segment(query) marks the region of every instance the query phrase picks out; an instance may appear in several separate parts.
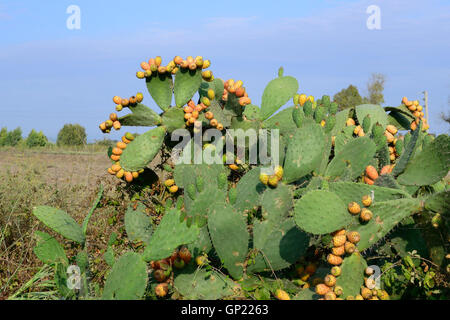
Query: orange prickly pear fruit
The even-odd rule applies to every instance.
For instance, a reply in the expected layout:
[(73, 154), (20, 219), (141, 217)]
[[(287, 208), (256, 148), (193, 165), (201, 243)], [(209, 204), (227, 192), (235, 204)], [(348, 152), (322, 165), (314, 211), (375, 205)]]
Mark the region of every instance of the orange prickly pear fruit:
[(344, 229), (340, 229), (342, 230), (338, 230), (332, 233), (332, 236), (342, 235), (346, 235), (346, 230)]
[(331, 274), (336, 277), (340, 276), (342, 271), (341, 272), (341, 268), (338, 266), (333, 266), (331, 269)]
[(351, 253), (355, 252), (356, 248), (355, 244), (352, 243), (347, 241), (344, 246), (345, 250), (346, 253), (349, 254), (353, 254)]
[(392, 134), (393, 135), (395, 135), (398, 131), (398, 129), (393, 125), (387, 125), (386, 130)]
[(125, 173), (126, 172), (122, 169), (120, 169), (116, 174), (117, 178), (121, 179), (124, 175)]
[(379, 176), (377, 170), (376, 171), (375, 167), (368, 165), (365, 170), (366, 176), (372, 180), (376, 180), (378, 177)]
[(306, 273), (310, 275), (316, 274), (315, 273), (317, 270), (317, 265), (315, 263), (311, 263), (309, 264), (308, 264), (305, 270)]
[(158, 70), (158, 72), (162, 74), (165, 73), (166, 73), (167, 70), (166, 67), (162, 66), (159, 66), (157, 70)]
[(327, 258), (327, 262), (332, 265), (341, 265), (343, 261), (343, 259), (339, 256), (334, 255), (332, 254), (328, 254)]
[(337, 298), (335, 293), (331, 291), (330, 291), (326, 293), (324, 297), (326, 301), (327, 300), (336, 300), (336, 298)]
[(358, 135), (360, 131), (361, 129), (362, 131), (362, 127), (359, 125), (357, 126), (356, 126), (353, 133), (356, 135)]
[(224, 128), (222, 124), (220, 123), (218, 123), (217, 128), (216, 126), (217, 130), (222, 131)]
[(414, 131), (417, 129), (417, 125), (415, 121), (413, 121), (410, 126), (411, 130)]
[(191, 71), (192, 70), (196, 70), (197, 68), (197, 66), (195, 62), (191, 63), (188, 65), (188, 67)]
[(190, 251), (185, 247), (183, 247), (179, 250), (178, 255), (187, 265), (190, 262), (192, 257)]
[(119, 155), (115, 155), (113, 154), (109, 157), (114, 161), (119, 161), (120, 160), (120, 156)]
[(386, 135), (387, 141), (388, 143), (392, 143), (393, 142), (395, 138), (394, 137), (390, 132), (386, 130), (384, 133), (385, 137)]
[(245, 88), (241, 87), (240, 87), (236, 89), (235, 94), (238, 98), (243, 97), (245, 93)]
[(186, 60), (189, 64), (194, 63), (194, 58), (192, 56), (188, 56), (186, 59)]
[(307, 100), (307, 98), (306, 94), (301, 94), (299, 97), (299, 102), (300, 106), (303, 106)]
[(170, 187), (169, 190), (170, 193), (176, 193), (178, 190), (179, 189), (178, 186), (174, 185)]
[(366, 184), (373, 185), (374, 183), (374, 181), (367, 177), (364, 177), (364, 181)]
[(354, 202), (352, 202), (348, 204), (348, 210), (352, 215), (356, 215), (360, 213), (361, 211), (361, 209), (358, 203)]
[(135, 96), (133, 96), (129, 98), (129, 102), (131, 105), (135, 105), (137, 102), (137, 100)]
[(205, 118), (209, 120), (213, 119), (214, 116), (212, 112), (209, 111), (205, 113)]
[(113, 98), (113, 102), (116, 104), (120, 104), (122, 99), (118, 96), (114, 96)]
[(390, 155), (390, 160), (393, 161), (396, 159), (395, 153), (391, 154)]
[(187, 105), (193, 109), (194, 109), (196, 105), (193, 100), (189, 100)]
[(346, 126), (350, 126), (355, 125), (355, 121), (351, 118), (348, 118), (346, 122)]
[(189, 125), (191, 125), (195, 123), (196, 119), (195, 117), (191, 116), (188, 120)]
[(110, 117), (110, 120), (114, 122), (114, 120), (115, 122), (118, 118), (116, 113), (111, 113), (109, 119)]
[(130, 172), (125, 172), (124, 176), (126, 181), (129, 183), (131, 183), (133, 179), (132, 173)]
[(372, 298), (372, 290), (368, 289), (370, 288), (362, 287), (361, 290), (361, 295), (364, 299), (368, 300)]
[(168, 292), (168, 284), (166, 283), (159, 283), (155, 288), (155, 293), (157, 296), (161, 298), (166, 296)]
[(140, 65), (143, 70), (150, 70), (150, 65), (146, 62), (142, 62)]
[(175, 64), (180, 65), (183, 61), (182, 57), (180, 56), (176, 56), (173, 60)]
[(241, 106), (245, 106), (251, 103), (251, 99), (247, 97), (243, 97), (239, 98), (239, 103)]
[(122, 141), (127, 144), (131, 142), (132, 141), (128, 140), (124, 135), (122, 138)]
[(137, 172), (132, 172), (132, 177), (135, 179), (137, 179), (139, 175), (139, 173)]
[(174, 185), (175, 183), (174, 179), (167, 179), (164, 183), (164, 184), (166, 187), (170, 187)]
[(405, 106), (408, 101), (407, 97), (403, 97), (402, 100), (402, 104), (405, 104)]
[(337, 235), (335, 236), (334, 236), (332, 240), (333, 240), (333, 246), (336, 247), (340, 247), (344, 245), (346, 241), (346, 236), (344, 235)]
[(235, 171), (239, 169), (239, 167), (235, 164), (230, 164), (229, 167), (230, 169)]
[(273, 187), (277, 187), (279, 179), (278, 178), (276, 175), (273, 175), (269, 177), (269, 181), (268, 182), (269, 186)]
[(101, 131), (105, 131), (107, 128), (106, 127), (106, 123), (104, 122), (100, 124), (99, 127), (101, 130)]
[(336, 277), (332, 275), (328, 274), (324, 279), (324, 283), (329, 287), (333, 287), (336, 283)]
[(113, 148), (112, 151), (112, 153), (115, 155), (121, 155), (123, 151), (122, 149), (115, 147), (117, 148)]
[(121, 125), (119, 121), (114, 121), (113, 126), (115, 130), (119, 130), (121, 127)]
[(192, 113), (185, 113), (184, 118), (185, 120), (189, 120), (192, 116)]
[(360, 217), (361, 221), (366, 222), (370, 221), (372, 219), (373, 215), (373, 213), (369, 210), (365, 208), (364, 207), (361, 211)]
[(327, 293), (331, 290), (327, 285), (323, 284), (318, 284), (317, 286), (316, 284), (315, 292), (319, 295), (325, 295)]
[(109, 168), (107, 169), (108, 173), (112, 174), (110, 175), (114, 175), (117, 173), (111, 169), (113, 168)]
[(123, 99), (121, 100), (121, 104), (123, 107), (127, 107), (129, 104), (129, 100), (127, 99)]
[(334, 289), (334, 293), (338, 296), (342, 295), (343, 293), (343, 288), (340, 286), (336, 286)]
[(199, 112), (197, 111), (193, 111), (192, 113), (192, 117), (196, 119), (198, 118), (199, 114)]
[(194, 111), (200, 112), (204, 109), (204, 105), (203, 104), (199, 104), (194, 107)]
[(341, 256), (345, 254), (345, 248), (343, 244), (342, 246), (338, 247), (333, 247), (332, 250), (332, 254), (336, 255), (337, 256)]
[(213, 119), (210, 121), (210, 125), (214, 127), (216, 127), (218, 123), (219, 122), (215, 119)]
[(192, 107), (188, 106), (185, 106), (183, 109), (184, 112), (187, 113), (192, 113), (194, 111)]
[(372, 203), (372, 199), (370, 195), (364, 195), (362, 198), (362, 204), (367, 207), (369, 207)]
[(347, 237), (348, 241), (354, 244), (358, 243), (360, 240), (360, 234), (358, 232), (354, 231), (353, 232), (349, 232), (347, 235)]
[(114, 172), (118, 172), (121, 168), (121, 167), (120, 165), (116, 163), (117, 164), (112, 165), (111, 168)]
[(125, 149), (127, 145), (128, 144), (123, 143), (125, 142), (120, 141), (118, 142), (117, 142), (116, 146), (121, 149)]

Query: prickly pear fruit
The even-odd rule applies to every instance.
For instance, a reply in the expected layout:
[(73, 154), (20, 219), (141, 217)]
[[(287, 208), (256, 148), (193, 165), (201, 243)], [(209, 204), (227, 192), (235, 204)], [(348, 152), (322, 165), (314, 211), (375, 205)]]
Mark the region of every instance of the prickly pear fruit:
[(373, 215), (371, 211), (365, 208), (364, 207), (361, 211), (360, 217), (361, 221), (366, 222), (370, 221), (372, 219)]
[(277, 289), (274, 294), (277, 299), (280, 300), (290, 300), (290, 298), (287, 292), (283, 290), (279, 289)]
[(354, 244), (350, 242), (346, 242), (344, 246), (345, 250), (346, 253), (349, 254), (353, 254), (351, 253), (355, 252), (356, 248), (355, 244)]
[(337, 235), (333, 237), (333, 246), (336, 247), (340, 247), (344, 245), (346, 241), (346, 236), (344, 235)]
[(333, 287), (336, 283), (336, 277), (332, 275), (328, 274), (324, 279), (324, 283), (329, 287)]
[(187, 265), (189, 263), (192, 257), (190, 252), (187, 247), (183, 247), (179, 250), (178, 255)]
[(369, 207), (372, 203), (372, 199), (370, 195), (364, 195), (362, 198), (362, 204), (367, 207)]
[(376, 180), (378, 177), (379, 176), (377, 170), (372, 166), (370, 165), (366, 167), (365, 172), (366, 176), (370, 178), (372, 180)]
[(340, 276), (342, 271), (341, 272), (341, 268), (339, 266), (335, 266), (331, 268), (331, 274), (336, 277)]
[(337, 296), (341, 296), (343, 293), (343, 288), (341, 286), (337, 286), (334, 288), (334, 292)]
[(343, 245), (339, 247), (333, 247), (332, 250), (332, 254), (339, 256), (341, 256), (345, 254), (345, 246)]
[(330, 291), (326, 293), (324, 297), (326, 301), (327, 300), (336, 300), (336, 298), (337, 298), (335, 293), (331, 291)]
[(358, 243), (360, 240), (360, 234), (358, 232), (354, 231), (347, 233), (347, 237), (348, 241), (354, 244)]
[(157, 282), (163, 282), (167, 279), (167, 275), (166, 277), (164, 270), (160, 269), (158, 269), (154, 271), (153, 274), (154, 277)]
[(360, 213), (361, 211), (361, 209), (358, 203), (354, 202), (352, 202), (348, 204), (348, 210), (352, 215), (356, 215)]
[(327, 293), (331, 290), (327, 285), (323, 284), (318, 284), (317, 286), (316, 284), (315, 292), (319, 295), (325, 295)]
[(178, 191), (179, 187), (175, 185), (173, 185), (169, 188), (169, 192), (172, 193), (176, 193)]
[(341, 265), (343, 261), (343, 259), (339, 256), (334, 255), (332, 254), (328, 254), (327, 258), (327, 262), (332, 265)]
[(164, 183), (164, 184), (166, 187), (170, 187), (174, 185), (175, 182), (174, 179), (167, 179)]
[(276, 175), (271, 175), (269, 178), (268, 182), (269, 186), (274, 187), (274, 188), (277, 187), (279, 179), (278, 178)]
[(166, 296), (168, 292), (168, 284), (166, 283), (159, 283), (155, 288), (155, 293), (158, 297), (162, 297), (161, 298)]

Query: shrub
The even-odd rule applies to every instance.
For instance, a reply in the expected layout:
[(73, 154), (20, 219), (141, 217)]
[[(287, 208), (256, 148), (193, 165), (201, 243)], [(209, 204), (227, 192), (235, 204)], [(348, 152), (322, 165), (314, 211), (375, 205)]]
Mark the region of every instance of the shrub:
[(48, 144), (48, 140), (46, 136), (44, 135), (42, 131), (38, 132), (37, 132), (33, 129), (32, 129), (26, 140), (26, 146), (31, 148), (34, 147), (45, 146)]
[(59, 146), (63, 145), (74, 146), (85, 145), (87, 142), (87, 136), (85, 130), (85, 128), (78, 124), (65, 124), (63, 128), (59, 131), (57, 139), (57, 145)]

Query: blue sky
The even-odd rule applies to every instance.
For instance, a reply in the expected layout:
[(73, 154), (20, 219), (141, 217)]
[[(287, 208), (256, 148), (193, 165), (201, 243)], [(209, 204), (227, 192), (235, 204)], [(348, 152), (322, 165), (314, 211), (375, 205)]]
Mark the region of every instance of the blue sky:
[[(440, 120), (440, 113), (449, 111), (450, 81), (450, 2), (433, 0), (359, 1), (334, 0), (324, 1), (233, 1), (196, 2), (178, 1), (67, 1), (0, 1), (0, 71), (3, 75), (0, 79), (0, 127), (6, 126), (11, 129), (21, 125), (25, 136), (33, 128), (44, 131), (50, 139), (55, 139), (60, 128), (66, 123), (79, 123), (86, 128), (89, 141), (103, 138), (97, 126), (114, 110), (113, 95), (130, 96), (139, 91), (145, 92), (144, 103), (159, 111), (146, 91), (144, 82), (135, 78), (140, 62), (160, 54), (166, 62), (174, 56), (201, 55), (212, 60), (211, 69), (217, 77), (242, 79), (254, 103), (259, 105), (265, 85), (276, 76), (279, 67), (283, 66), (287, 75), (291, 75), (299, 79), (300, 91), (318, 97), (324, 94), (332, 95), (353, 83), (365, 95), (367, 81), (373, 71), (386, 74), (385, 105), (398, 106), (403, 95), (413, 99), (420, 99), (422, 90), (428, 90), (429, 96), (431, 133), (449, 133), (449, 126)], [(378, 5), (381, 11), (381, 30), (369, 30), (366, 26), (367, 15), (366, 10), (369, 5)], [(81, 30), (66, 29), (67, 7), (73, 4), (81, 8)], [(110, 137), (119, 138), (122, 132), (113, 132)]]

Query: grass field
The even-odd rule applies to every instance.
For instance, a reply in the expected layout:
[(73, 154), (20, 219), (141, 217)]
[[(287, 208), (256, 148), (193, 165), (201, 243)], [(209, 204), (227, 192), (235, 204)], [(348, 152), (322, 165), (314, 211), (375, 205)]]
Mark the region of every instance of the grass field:
[(106, 147), (93, 146), (75, 149), (71, 148), (16, 149), (12, 148), (0, 148), (0, 300), (13, 296), (17, 298), (26, 297), (53, 298), (52, 289), (45, 268), (33, 280), (33, 276), (44, 266), (33, 253), (35, 242), (33, 235), (36, 230), (48, 232), (65, 244), (66, 251), (70, 257), (73, 244), (54, 233), (37, 221), (32, 214), (32, 207), (39, 205), (47, 205), (57, 207), (69, 213), (77, 222), (81, 222), (91, 207), (99, 189), (100, 183), (104, 185), (104, 193), (100, 204), (92, 217), (87, 236), (89, 254), (93, 258), (95, 269), (92, 274), (98, 281), (102, 282), (104, 262), (101, 258), (110, 235), (114, 230), (119, 236), (119, 241), (123, 232), (120, 228), (124, 224), (119, 222), (129, 201), (129, 197), (118, 179), (107, 174), (106, 169), (110, 162), (106, 155)]

